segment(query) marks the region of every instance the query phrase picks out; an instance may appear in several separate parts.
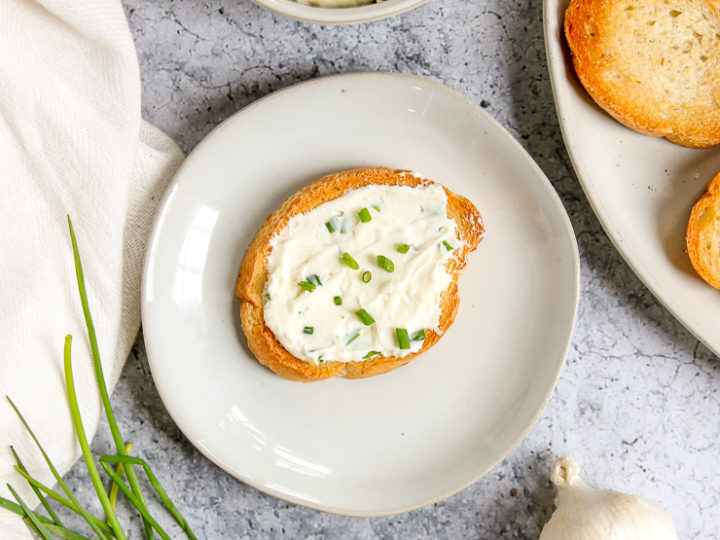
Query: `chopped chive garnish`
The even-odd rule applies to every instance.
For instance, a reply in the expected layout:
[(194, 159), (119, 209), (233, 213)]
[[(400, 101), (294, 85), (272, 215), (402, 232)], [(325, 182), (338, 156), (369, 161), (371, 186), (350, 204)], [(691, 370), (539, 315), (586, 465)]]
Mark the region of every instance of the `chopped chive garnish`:
[(366, 355), (362, 357), (362, 359), (366, 359), (370, 358), (374, 356), (380, 355), (382, 354), (378, 351), (377, 351), (371, 350), (373, 351), (369, 351)]
[(425, 329), (421, 329), (412, 336), (412, 340), (415, 341), (424, 341), (426, 337), (425, 334)]
[(408, 244), (402, 243), (404, 244), (400, 244), (397, 248), (397, 252), (402, 253), (407, 253), (409, 251), (410, 247)]
[(267, 300), (271, 300), (271, 295), (267, 292), (266, 291), (264, 295)]
[(364, 271), (361, 276), (362, 281), (365, 283), (367, 283), (371, 281), (372, 275), (370, 271)]
[(338, 306), (342, 305), (342, 298), (339, 296), (335, 296), (333, 299), (334, 304)]
[(355, 312), (355, 313), (360, 320), (367, 326), (371, 325), (371, 324), (375, 323), (375, 320), (370, 316), (366, 310), (362, 309), (360, 309)]
[(350, 254), (346, 252), (344, 252), (340, 258), (341, 261), (349, 267), (354, 270), (358, 270), (359, 266), (358, 264)]
[(398, 339), (399, 349), (410, 349), (410, 342), (407, 330), (404, 328), (396, 328), (396, 334)]
[(372, 218), (368, 209), (366, 208), (362, 208), (358, 213), (359, 218), (362, 223), (367, 223), (367, 222), (371, 221)]
[(451, 251), (454, 249), (447, 241), (443, 240), (442, 243), (446, 249), (446, 250)]
[(329, 221), (325, 223), (325, 225), (329, 232), (332, 233), (335, 231), (334, 227), (331, 222), (332, 221)]
[(377, 255), (377, 264), (383, 269), (388, 272), (394, 272), (394, 264), (391, 260), (386, 257), (382, 255)]
[(316, 285), (308, 281), (302, 281), (298, 283), (300, 287), (309, 292), (313, 292), (315, 290), (316, 286)]
[(324, 363), (323, 355), (320, 355), (317, 360), (318, 362), (318, 364), (320, 364)]
[(358, 338), (360, 334), (360, 330), (356, 330), (355, 332), (346, 343), (346, 345), (348, 345)]
[(377, 205), (373, 205), (372, 207), (378, 212), (382, 211), (381, 210), (379, 206)]
[(305, 326), (303, 329), (303, 333), (306, 334), (312, 335), (314, 332), (314, 327), (310, 326)]
[(318, 286), (322, 286), (322, 284), (318, 275), (316, 274), (312, 274), (306, 278), (306, 280), (314, 285)]

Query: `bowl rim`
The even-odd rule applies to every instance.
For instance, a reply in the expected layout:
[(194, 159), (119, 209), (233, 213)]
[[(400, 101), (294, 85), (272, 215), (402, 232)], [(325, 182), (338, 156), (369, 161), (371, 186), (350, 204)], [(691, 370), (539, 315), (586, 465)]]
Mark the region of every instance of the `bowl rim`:
[(386, 2), (343, 8), (329, 8), (317, 7), (301, 4), (291, 0), (250, 0), (256, 4), (278, 14), (303, 22), (332, 25), (359, 24), (378, 20), (399, 14), (419, 6), (430, 0), (390, 0)]

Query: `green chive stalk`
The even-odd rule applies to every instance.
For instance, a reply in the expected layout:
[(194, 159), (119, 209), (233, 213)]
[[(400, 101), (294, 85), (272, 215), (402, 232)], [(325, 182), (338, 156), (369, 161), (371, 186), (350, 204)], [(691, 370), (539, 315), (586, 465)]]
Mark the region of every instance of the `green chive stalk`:
[(22, 509), (32, 523), (33, 527), (36, 531), (43, 539), (48, 540), (53, 540), (49, 532), (37, 518), (33, 514), (33, 513), (27, 506), (10, 484), (5, 484)]
[(107, 536), (103, 532), (100, 527), (93, 522), (93, 516), (87, 512), (77, 499), (59, 474), (33, 431), (12, 400), (7, 395), (6, 398), (40, 451), (53, 476), (58, 484), (62, 489), (73, 504), (73, 510), (77, 513), (81, 515), (101, 540), (106, 540)]
[(145, 521), (150, 524), (151, 527), (156, 530), (163, 540), (172, 540), (169, 536), (149, 513), (145, 507), (139, 503), (137, 499), (122, 479), (105, 463), (101, 462), (101, 465), (107, 474), (123, 493), (126, 497), (138, 510)]
[[(73, 503), (39, 481), (31, 476), (25, 471), (20, 470), (16, 467), (16, 471), (32, 486), (47, 494), (47, 496), (71, 510), (78, 513)], [(94, 516), (89, 515), (91, 521), (99, 528), (108, 534), (112, 534), (112, 531), (106, 523)]]
[(370, 213), (368, 209), (367, 208), (363, 208), (358, 212), (358, 216), (361, 222), (364, 223), (370, 222), (372, 218)]
[(31, 510), (27, 515), (20, 505), (0, 496), (0, 507), (23, 517), (24, 521), (31, 527), (36, 534), (40, 534), (34, 524), (33, 518), (42, 523), (46, 529), (61, 538), (69, 540), (90, 540), (85, 537), (67, 529), (56, 525), (49, 519)]
[[(112, 507), (115, 508), (116, 504), (118, 489), (117, 484), (113, 483), (109, 492), (108, 493), (109, 499)], [(115, 472), (120, 477), (122, 477), (124, 470), (123, 464), (119, 463)], [(128, 442), (125, 446), (128, 455), (132, 448), (132, 443)]]
[(355, 311), (356, 316), (360, 319), (363, 324), (367, 326), (374, 324), (375, 322), (374, 318), (364, 309), (359, 310)]
[[(86, 537), (78, 534), (72, 531), (60, 526), (50, 523), (43, 523), (46, 529), (57, 537), (67, 540), (90, 540)], [(30, 517), (25, 517), (24, 520), (27, 524), (32, 524)], [(42, 516), (36, 515), (39, 520)], [(36, 533), (38, 532), (34, 529), (33, 529)]]
[(340, 260), (349, 267), (354, 270), (357, 270), (359, 267), (359, 265), (355, 260), (349, 253), (345, 252), (341, 255)]
[(426, 337), (425, 333), (425, 329), (418, 330), (412, 337), (413, 342), (414, 341), (424, 341)]
[[(70, 217), (67, 215), (68, 226), (72, 245), (78, 288), (92, 352), (93, 363), (98, 387), (102, 403), (108, 422), (112, 437), (119, 455), (127, 455), (125, 444), (121, 435), (110, 404), (109, 395), (105, 382), (93, 320), (90, 312), (81, 260), (76, 238)], [(136, 475), (131, 465), (125, 472), (133, 492), (142, 504), (145, 504)], [(147, 539), (152, 540), (153, 534), (149, 525), (146, 521), (144, 525)]]
[[(111, 463), (117, 463), (127, 465), (137, 465), (142, 467), (151, 485), (169, 512), (191, 540), (197, 540), (197, 539), (186, 520), (175, 506), (148, 464), (143, 459), (132, 456), (102, 456), (99, 461), (106, 470), (110, 469), (109, 476), (115, 480), (115, 476), (108, 464)], [(121, 490), (125, 485), (121, 478), (117, 477), (120, 483), (116, 483)]]
[(302, 281), (297, 283), (300, 287), (308, 292), (312, 292), (316, 289), (316, 285), (315, 284), (308, 281)]
[(406, 328), (396, 328), (396, 332), (398, 343), (400, 349), (410, 349), (410, 342), (408, 333)]
[(390, 273), (394, 272), (394, 264), (391, 260), (386, 257), (382, 255), (377, 255), (377, 263), (379, 267)]
[(360, 335), (360, 330), (356, 330), (346, 343), (346, 345), (348, 345), (358, 338)]
[[(42, 494), (39, 488), (31, 483), (30, 485), (32, 490), (49, 515), (58, 526), (63, 526), (63, 524), (50, 505), (47, 500)], [(11, 444), (10, 449), (16, 462), (16, 466), (15, 468), (20, 474), (29, 475), (20, 458)]]
[(127, 540), (123, 530), (111, 505), (90, 450), (81, 417), (74, 384), (71, 357), (71, 349), (72, 337), (68, 334), (65, 339), (64, 356), (64, 371), (69, 404), (72, 421), (91, 480), (96, 491), (100, 502), (106, 514), (110, 526), (118, 540)]

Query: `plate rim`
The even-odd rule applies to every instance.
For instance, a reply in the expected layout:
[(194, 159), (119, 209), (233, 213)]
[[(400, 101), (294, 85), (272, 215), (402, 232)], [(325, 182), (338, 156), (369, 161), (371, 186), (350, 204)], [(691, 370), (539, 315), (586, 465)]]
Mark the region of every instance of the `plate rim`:
[(581, 157), (572, 150), (573, 146), (570, 142), (572, 129), (569, 125), (563, 104), (559, 98), (558, 82), (555, 77), (560, 77), (560, 66), (565, 64), (557, 54), (562, 51), (563, 45), (557, 43), (551, 33), (551, 24), (555, 24), (549, 17), (550, 5), (559, 6), (565, 0), (543, 0), (543, 28), (546, 56), (556, 114), (565, 148), (582, 189), (594, 213), (612, 244), (632, 271), (663, 307), (684, 327), (697, 339), (716, 355), (720, 357), (720, 342), (713, 344), (710, 340), (710, 336), (706, 337), (695, 317), (682, 314), (682, 306), (662, 292), (662, 284), (655, 279), (646, 264), (636, 258), (623, 245), (623, 234), (612, 218), (612, 214), (595, 195), (592, 185), (594, 184)]
[(161, 230), (162, 222), (175, 186), (193, 155), (200, 150), (225, 129), (230, 121), (281, 95), (308, 86), (320, 86), (330, 80), (367, 79), (373, 78), (385, 81), (389, 79), (413, 81), (433, 88), (460, 100), (493, 125), (533, 170), (535, 178), (547, 192), (549, 200), (564, 225), (563, 232), (569, 244), (570, 265), (569, 269), (573, 277), (571, 296), (572, 307), (567, 327), (564, 343), (558, 342), (559, 358), (549, 385), (532, 418), (507, 448), (492, 462), (467, 477), (465, 481), (435, 496), (424, 498), (421, 502), (388, 508), (383, 511), (371, 511), (355, 510), (317, 503), (278, 490), (249, 478), (214, 456), (210, 450), (194, 444), (198, 437), (190, 437), (188, 433), (193, 434), (193, 429), (168, 407), (163, 391), (154, 374), (152, 352), (154, 340), (151, 333), (143, 332), (148, 362), (158, 394), (172, 420), (196, 450), (231, 476), (261, 492), (291, 503), (340, 516), (362, 518), (386, 517), (406, 513), (436, 503), (460, 492), (481, 479), (494, 469), (516, 449), (542, 416), (553, 393), (566, 362), (568, 352), (572, 343), (578, 314), (581, 276), (579, 251), (576, 237), (571, 221), (559, 195), (541, 168), (519, 142), (495, 118), (466, 96), (439, 82), (425, 77), (395, 72), (358, 72), (346, 74), (336, 74), (305, 80), (267, 94), (233, 113), (212, 129), (189, 153), (169, 183), (158, 207), (149, 237), (143, 265), (141, 289), (141, 314), (144, 331), (149, 310), (147, 295), (151, 259)]

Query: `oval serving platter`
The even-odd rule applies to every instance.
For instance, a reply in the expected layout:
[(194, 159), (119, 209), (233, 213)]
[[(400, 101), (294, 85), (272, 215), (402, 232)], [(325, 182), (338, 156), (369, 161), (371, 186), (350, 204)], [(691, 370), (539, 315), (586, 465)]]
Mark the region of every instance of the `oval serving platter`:
[(720, 356), (720, 293), (702, 280), (693, 269), (685, 251), (685, 232), (691, 208), (720, 166), (720, 148), (700, 150), (681, 147), (665, 140), (635, 133), (617, 122), (596, 105), (582, 87), (575, 74), (563, 34), (563, 19), (569, 0), (544, 0), (545, 43), (558, 117), (566, 146), (579, 180), (594, 211), (611, 240), (631, 268), (663, 305), (689, 330), (716, 354)]

